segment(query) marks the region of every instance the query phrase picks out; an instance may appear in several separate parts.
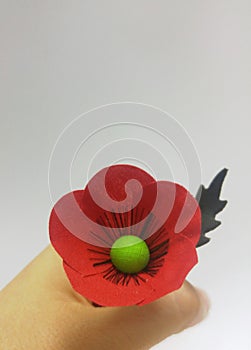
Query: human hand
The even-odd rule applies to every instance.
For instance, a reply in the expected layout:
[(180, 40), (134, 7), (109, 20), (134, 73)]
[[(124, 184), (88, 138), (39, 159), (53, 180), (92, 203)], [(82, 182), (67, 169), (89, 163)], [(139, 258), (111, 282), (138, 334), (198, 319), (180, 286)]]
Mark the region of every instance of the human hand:
[(141, 306), (111, 307), (96, 307), (90, 302), (75, 292), (72, 288), (64, 272), (61, 259), (56, 253), (50, 245), (34, 260), (5, 288), (0, 292), (0, 350), (45, 350), (118, 350), (128, 349), (133, 350), (148, 349), (172, 334), (180, 332), (186, 328), (194, 325), (202, 320), (206, 316), (209, 306), (208, 300), (204, 294), (187, 282), (178, 290), (147, 305)]

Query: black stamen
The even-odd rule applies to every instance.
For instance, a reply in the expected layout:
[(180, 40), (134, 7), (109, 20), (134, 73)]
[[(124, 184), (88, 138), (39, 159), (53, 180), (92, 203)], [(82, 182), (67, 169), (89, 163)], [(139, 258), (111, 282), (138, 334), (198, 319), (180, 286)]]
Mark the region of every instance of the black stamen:
[(143, 227), (140, 233), (139, 237), (140, 237), (142, 238), (146, 230), (146, 229), (149, 225), (152, 219), (152, 215), (153, 217), (152, 213), (149, 213), (148, 217), (146, 219)]
[(118, 215), (120, 220), (121, 226), (119, 227), (125, 227), (124, 223), (123, 222), (123, 217), (121, 213), (119, 211)]
[[(126, 212), (126, 215), (112, 211), (110, 217), (106, 212), (96, 221), (102, 224), (102, 229), (105, 233), (107, 239), (100, 237), (95, 233), (91, 231), (92, 235), (110, 247), (103, 247), (95, 249), (89, 249), (89, 251), (97, 255), (90, 258), (90, 260), (94, 260), (93, 267), (103, 266), (107, 266), (102, 272), (103, 278), (110, 282), (118, 285), (127, 286), (132, 283), (136, 286), (147, 282), (145, 275), (151, 276), (152, 277), (156, 275), (163, 265), (165, 261), (165, 257), (168, 253), (169, 239), (169, 235), (164, 226), (162, 227), (155, 232), (153, 230), (153, 228), (158, 223), (154, 214), (150, 213), (143, 224), (139, 235), (133, 232), (133, 225), (141, 221), (144, 215), (145, 209), (143, 208), (139, 210), (138, 206)], [(150, 256), (150, 260), (147, 266), (140, 272), (132, 274), (121, 272), (114, 266), (110, 258), (110, 248), (116, 239), (123, 235), (121, 229), (128, 226), (128, 234), (134, 234), (142, 238), (147, 236), (149, 233), (153, 232), (146, 240), (149, 248)], [(104, 226), (109, 225), (112, 229), (113, 237)]]
[(149, 245), (151, 246), (157, 242), (155, 241), (158, 241), (162, 234), (166, 233), (167, 237), (168, 236), (168, 232), (164, 229), (166, 228), (162, 228), (157, 232), (153, 234), (155, 235), (150, 236), (149, 239)]
[(104, 239), (105, 238), (99, 237), (101, 236), (96, 233), (92, 231), (89, 232), (97, 239), (109, 246), (110, 246), (110, 243)]
[(123, 235), (122, 234), (121, 227), (122, 229), (122, 227), (118, 221), (117, 217), (116, 212), (113, 212), (112, 210), (112, 214), (113, 220), (119, 232), (119, 236)]
[(98, 266), (106, 264), (111, 263), (111, 259), (103, 261), (100, 262), (97, 262), (93, 264), (94, 268), (96, 266)]
[(113, 228), (113, 227), (108, 215), (106, 215), (108, 214), (104, 212), (104, 215), (107, 221), (107, 224), (108, 222), (110, 229), (111, 227), (114, 234), (115, 239), (119, 238), (118, 237), (117, 230), (117, 228)]
[[(109, 231), (106, 227), (104, 219), (103, 219), (101, 215), (96, 221), (101, 227), (102, 230), (107, 236), (110, 240), (114, 240), (114, 237), (111, 236)], [(113, 235), (115, 235), (113, 229), (112, 231)], [(111, 228), (110, 225), (109, 227)]]
[(88, 248), (88, 250), (94, 253), (100, 254), (103, 255), (108, 255), (109, 257), (110, 253), (110, 249), (106, 250), (105, 251), (106, 248), (103, 249), (103, 251), (101, 251), (93, 249)]
[(168, 244), (169, 240), (168, 238), (167, 240), (166, 240), (161, 243), (150, 249), (150, 253), (152, 254), (157, 251), (163, 247)]

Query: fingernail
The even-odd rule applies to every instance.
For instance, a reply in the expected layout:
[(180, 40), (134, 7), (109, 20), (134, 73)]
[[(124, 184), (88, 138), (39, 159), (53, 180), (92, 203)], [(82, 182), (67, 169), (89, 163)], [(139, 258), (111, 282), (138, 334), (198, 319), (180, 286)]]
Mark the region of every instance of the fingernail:
[(189, 323), (189, 327), (195, 326), (197, 324), (204, 320), (208, 314), (210, 307), (210, 302), (209, 298), (205, 292), (203, 290), (196, 288), (200, 302), (200, 308), (197, 314), (190, 324)]

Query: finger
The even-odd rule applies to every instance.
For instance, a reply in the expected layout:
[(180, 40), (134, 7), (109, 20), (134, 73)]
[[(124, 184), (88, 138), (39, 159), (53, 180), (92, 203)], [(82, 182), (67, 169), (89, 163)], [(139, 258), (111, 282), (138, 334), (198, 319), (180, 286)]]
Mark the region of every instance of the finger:
[[(3, 349), (33, 349), (64, 350), (75, 349), (70, 346), (75, 343), (75, 337), (72, 335), (76, 319), (75, 315), (75, 311), (81, 309), (82, 318), (86, 323), (89, 310), (95, 309), (86, 300), (74, 292), (65, 274), (62, 264), (62, 260), (55, 252), (50, 246), (41, 253), (8, 285), (0, 292), (0, 331), (1, 345), (3, 342)], [(68, 334), (67, 341), (63, 342), (66, 333)], [(82, 348), (75, 348), (79, 350)]]
[[(102, 335), (100, 339), (106, 338), (106, 344), (111, 344), (111, 348), (124, 348), (147, 349), (169, 336), (197, 323), (205, 317), (208, 311), (209, 303), (205, 295), (186, 281), (180, 289), (154, 302), (144, 306), (92, 308), (90, 317), (89, 321), (89, 325), (92, 331)], [(30, 283), (34, 286), (34, 278), (39, 279), (40, 283), (39, 287), (45, 289), (47, 293), (61, 293), (65, 296), (68, 295), (71, 300), (75, 299), (83, 304), (90, 306), (89, 302), (73, 290), (64, 272), (61, 259), (50, 245), (27, 267), (32, 277)], [(78, 304), (76, 308), (75, 320), (80, 320), (83, 326), (83, 314), (82, 305)], [(77, 336), (76, 339), (81, 342), (81, 336)], [(94, 342), (98, 341), (98, 337)]]
[[(181, 289), (147, 305), (141, 306), (98, 308), (91, 307), (87, 300), (74, 292), (64, 272), (61, 259), (54, 251), (50, 245), (20, 273), (5, 289), (1, 295), (2, 301), (12, 295), (12, 306), (15, 310), (15, 300), (17, 304), (16, 311), (21, 304), (24, 312), (24, 305), (28, 307), (28, 315), (34, 307), (36, 316), (40, 303), (45, 314), (46, 325), (53, 314), (52, 321), (59, 334), (64, 335), (63, 339), (64, 347), (60, 345), (62, 349), (77, 349), (86, 348), (87, 343), (90, 349), (147, 349), (170, 335), (178, 332), (202, 319), (208, 311), (208, 305), (203, 300), (203, 296), (193, 286), (186, 282)], [(54, 303), (61, 300), (63, 303)], [(65, 307), (56, 308), (60, 305)], [(89, 307), (83, 308), (84, 304)], [(62, 343), (61, 337), (58, 341)]]
[(10, 293), (15, 295), (22, 294), (28, 298), (30, 302), (35, 301), (43, 295), (44, 302), (49, 302), (54, 299), (60, 299), (72, 301), (77, 301), (89, 306), (91, 303), (74, 291), (64, 271), (63, 267), (62, 260), (52, 247), (50, 244), (47, 248), (46, 248), (17, 275), (13, 281), (8, 285), (5, 288), (2, 292), (6, 295)]
[(110, 339), (112, 348), (125, 349), (148, 349), (172, 334), (180, 332), (186, 328), (195, 324), (202, 320), (207, 314), (209, 307), (209, 303), (204, 293), (198, 290), (186, 281), (180, 289), (150, 304), (142, 306), (119, 307), (113, 308), (99, 308), (95, 310), (98, 315), (98, 321), (96, 326), (99, 330), (106, 334), (106, 339)]

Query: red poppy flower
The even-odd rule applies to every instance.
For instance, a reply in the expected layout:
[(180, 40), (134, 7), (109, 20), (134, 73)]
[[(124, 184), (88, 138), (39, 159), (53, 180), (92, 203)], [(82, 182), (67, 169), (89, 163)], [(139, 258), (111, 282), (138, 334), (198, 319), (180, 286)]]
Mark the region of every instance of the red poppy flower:
[(53, 246), (63, 259), (64, 269), (74, 289), (79, 293), (95, 303), (104, 306), (141, 305), (146, 304), (181, 287), (188, 273), (197, 262), (196, 245), (200, 239), (201, 229), (201, 212), (197, 200), (184, 188), (178, 184), (167, 181), (157, 181), (143, 170), (134, 166), (121, 164), (112, 166), (101, 170), (90, 180), (85, 189), (71, 192), (62, 197), (55, 205), (51, 213), (49, 225), (50, 237)]

